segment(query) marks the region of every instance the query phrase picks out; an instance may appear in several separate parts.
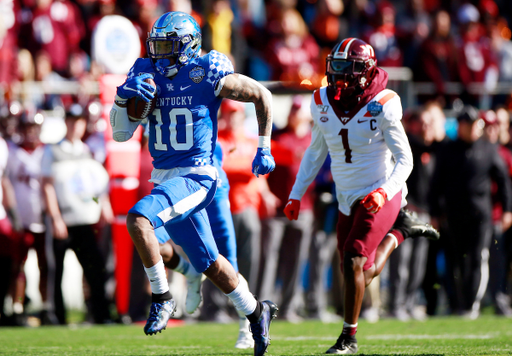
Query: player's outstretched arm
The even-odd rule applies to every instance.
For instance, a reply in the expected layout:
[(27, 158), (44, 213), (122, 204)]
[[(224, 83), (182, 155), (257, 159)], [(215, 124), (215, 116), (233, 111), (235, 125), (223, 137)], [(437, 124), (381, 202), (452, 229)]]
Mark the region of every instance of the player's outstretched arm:
[(250, 102), (254, 103), (257, 117), (259, 134), (259, 141), (257, 153), (252, 165), (253, 172), (257, 177), (261, 174), (267, 174), (274, 170), (275, 166), (274, 160), (270, 152), (270, 137), (272, 129), (272, 96), (269, 90), (253, 79), (237, 73), (226, 76), (218, 96), (224, 98), (245, 102)]
[(219, 93), (219, 97), (245, 102), (250, 102), (254, 103), (258, 122), (259, 132), (259, 136), (266, 136), (270, 137), (272, 128), (272, 95), (269, 90), (255, 80), (241, 74), (236, 73), (225, 76), (225, 81), (223, 87)]

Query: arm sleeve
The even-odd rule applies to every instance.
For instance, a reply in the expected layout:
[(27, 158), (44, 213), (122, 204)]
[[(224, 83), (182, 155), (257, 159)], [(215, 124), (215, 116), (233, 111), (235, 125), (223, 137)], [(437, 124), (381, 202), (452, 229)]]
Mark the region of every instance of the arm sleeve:
[(384, 122), (381, 128), (383, 132), (383, 136), (387, 146), (392, 153), (395, 163), (394, 168), (389, 178), (382, 186), (390, 201), (403, 187), (413, 168), (413, 160), (412, 153), (408, 139), (403, 126), (401, 122), (402, 112), (401, 104), (398, 95), (390, 101), (386, 109)]
[(290, 194), (289, 199), (293, 199), (300, 200), (305, 193), (308, 187), (316, 177), (326, 158), (328, 153), (328, 147), (322, 134), (315, 124), (312, 129), (312, 134), (310, 146), (306, 150), (301, 162), (299, 170), (297, 174), (295, 183)]
[(112, 108), (110, 112), (110, 123), (112, 127), (113, 131), (113, 139), (118, 142), (124, 142), (130, 139), (135, 131), (138, 127), (141, 121), (133, 121), (129, 120), (127, 113), (127, 109), (121, 107), (114, 103)]

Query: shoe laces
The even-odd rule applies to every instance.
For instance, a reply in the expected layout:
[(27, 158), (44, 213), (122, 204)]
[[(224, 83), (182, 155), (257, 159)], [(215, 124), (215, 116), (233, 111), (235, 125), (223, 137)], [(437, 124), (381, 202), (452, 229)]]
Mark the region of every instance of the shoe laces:
[(149, 316), (148, 321), (158, 321), (159, 314), (161, 310), (163, 307), (164, 303), (152, 303)]
[(352, 341), (350, 340), (349, 340), (347, 336), (342, 334), (337, 340), (336, 345), (337, 346), (341, 349), (343, 350), (347, 348), (348, 348), (349, 344)]

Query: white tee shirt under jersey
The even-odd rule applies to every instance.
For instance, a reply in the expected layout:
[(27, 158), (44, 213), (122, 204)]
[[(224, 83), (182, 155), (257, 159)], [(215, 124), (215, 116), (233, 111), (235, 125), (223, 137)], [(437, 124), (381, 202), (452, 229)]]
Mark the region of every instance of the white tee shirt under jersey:
[[(8, 158), (8, 148), (7, 144), (4, 139), (0, 136), (0, 177), (4, 176)], [(4, 207), (3, 204), (0, 204), (0, 220), (4, 219), (7, 215)], [(3, 201), (3, 195), (4, 193), (2, 188), (0, 185), (0, 202)]]
[(402, 110), (400, 98), (396, 93), (388, 89), (383, 90), (351, 118), (338, 117), (330, 104), (324, 87), (314, 92), (311, 104), (311, 112), (313, 119), (312, 140), (303, 158), (294, 186), (289, 199), (300, 199), (320, 169), (328, 153), (331, 157), (331, 169), (336, 188), (339, 209), (344, 215), (349, 215), (353, 204), (375, 189), (382, 187), (387, 194), (389, 200), (402, 189), (403, 205), (405, 205), (406, 187), (405, 182), (412, 170), (412, 154), (408, 140), (401, 122)]
[(9, 157), (7, 165), (8, 176), (14, 189), (17, 203), (17, 210), (24, 227), (36, 233), (43, 232), (45, 228), (42, 220), (43, 206), (43, 202), (41, 182), (41, 163), (44, 150), (44, 146), (40, 146), (30, 153), (23, 148), (12, 145), (9, 153)]

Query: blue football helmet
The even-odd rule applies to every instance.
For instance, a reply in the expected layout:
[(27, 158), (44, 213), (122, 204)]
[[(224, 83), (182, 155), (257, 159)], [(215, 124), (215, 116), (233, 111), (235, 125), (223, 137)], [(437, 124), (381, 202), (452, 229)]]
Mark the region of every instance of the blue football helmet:
[[(202, 39), (200, 27), (192, 16), (183, 12), (169, 12), (164, 14), (157, 19), (148, 35), (146, 43), (148, 56), (152, 59), (156, 70), (162, 75), (168, 77), (173, 77), (181, 67), (185, 65), (193, 58), (199, 56)], [(170, 57), (175, 59), (175, 63), (171, 65)]]

